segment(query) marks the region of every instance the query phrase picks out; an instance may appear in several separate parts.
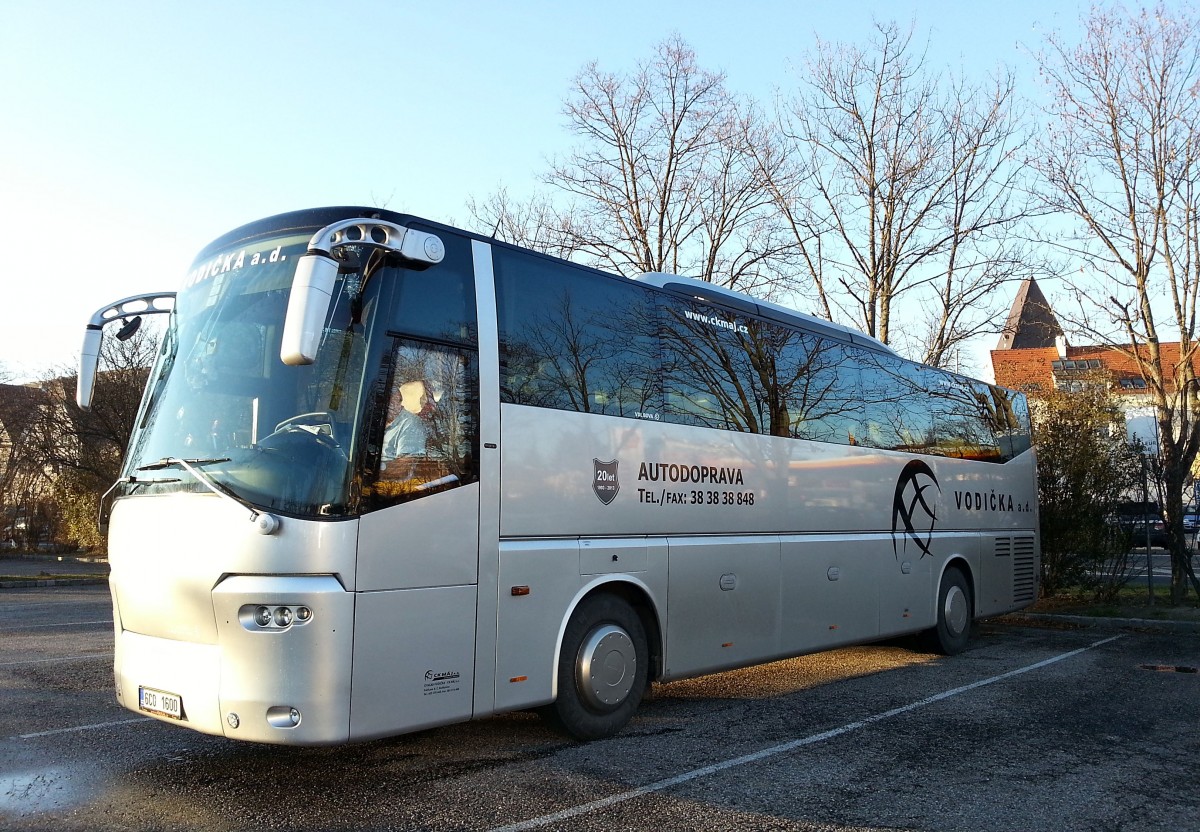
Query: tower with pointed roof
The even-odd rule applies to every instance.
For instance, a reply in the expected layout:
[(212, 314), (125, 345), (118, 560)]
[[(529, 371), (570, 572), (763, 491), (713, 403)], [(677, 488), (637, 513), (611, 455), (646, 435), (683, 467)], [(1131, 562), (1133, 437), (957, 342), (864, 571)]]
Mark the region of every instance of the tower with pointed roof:
[(996, 350), (1050, 348), (1055, 348), (1059, 339), (1065, 339), (1065, 334), (1048, 302), (1033, 277), (1022, 282), (1010, 311), (997, 346)]

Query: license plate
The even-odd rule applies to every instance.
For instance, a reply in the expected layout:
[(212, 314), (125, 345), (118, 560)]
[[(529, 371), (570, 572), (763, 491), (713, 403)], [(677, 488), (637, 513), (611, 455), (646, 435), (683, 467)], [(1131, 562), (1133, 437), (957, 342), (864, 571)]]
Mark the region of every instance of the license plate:
[(179, 695), (159, 690), (145, 687), (139, 687), (139, 706), (141, 710), (175, 719), (182, 719), (183, 714), (181, 697)]

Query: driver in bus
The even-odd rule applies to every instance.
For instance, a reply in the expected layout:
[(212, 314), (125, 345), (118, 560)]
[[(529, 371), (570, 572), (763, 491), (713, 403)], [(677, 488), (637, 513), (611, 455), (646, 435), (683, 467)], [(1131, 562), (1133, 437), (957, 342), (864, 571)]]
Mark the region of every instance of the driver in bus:
[(385, 431), (381, 460), (385, 465), (399, 457), (426, 456), (430, 432), (422, 414), (428, 402), (425, 381), (416, 379), (399, 384), (391, 408), (395, 415)]
[(388, 407), (388, 423), (384, 431), (380, 467), (379, 484), (391, 483), (403, 490), (422, 490), (458, 482), (449, 469), (444, 424), (439, 431), (439, 405), (447, 392), (437, 368), (425, 360), (402, 362)]

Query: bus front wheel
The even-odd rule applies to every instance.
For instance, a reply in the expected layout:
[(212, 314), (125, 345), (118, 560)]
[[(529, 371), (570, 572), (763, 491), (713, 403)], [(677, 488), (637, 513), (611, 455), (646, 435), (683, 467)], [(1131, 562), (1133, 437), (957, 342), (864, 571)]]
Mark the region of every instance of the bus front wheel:
[(947, 655), (953, 655), (962, 652), (968, 644), (973, 613), (973, 600), (970, 586), (966, 577), (961, 570), (955, 567), (950, 567), (944, 572), (939, 589), (936, 626), (927, 633), (928, 646), (935, 652)]
[(557, 671), (557, 700), (540, 711), (551, 725), (577, 739), (586, 741), (612, 736), (626, 725), (636, 710), (645, 692), (648, 675), (648, 652), (646, 635), (641, 620), (629, 604), (613, 595), (599, 594), (586, 599), (574, 611), (565, 630)]

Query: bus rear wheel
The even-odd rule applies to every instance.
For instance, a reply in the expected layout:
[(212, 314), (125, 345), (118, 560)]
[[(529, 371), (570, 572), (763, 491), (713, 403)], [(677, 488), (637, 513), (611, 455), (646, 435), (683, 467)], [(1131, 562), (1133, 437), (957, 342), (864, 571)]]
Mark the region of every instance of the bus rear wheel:
[(939, 589), (936, 626), (926, 633), (928, 645), (932, 651), (946, 655), (954, 655), (961, 652), (967, 647), (973, 615), (973, 602), (970, 585), (962, 571), (955, 567), (950, 567), (944, 572)]
[(646, 635), (640, 618), (628, 603), (612, 595), (600, 594), (585, 599), (572, 614), (565, 631), (557, 669), (557, 700), (539, 712), (551, 725), (577, 739), (586, 741), (608, 737), (618, 733), (632, 717), (645, 693), (648, 675), (648, 652)]

